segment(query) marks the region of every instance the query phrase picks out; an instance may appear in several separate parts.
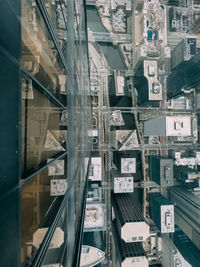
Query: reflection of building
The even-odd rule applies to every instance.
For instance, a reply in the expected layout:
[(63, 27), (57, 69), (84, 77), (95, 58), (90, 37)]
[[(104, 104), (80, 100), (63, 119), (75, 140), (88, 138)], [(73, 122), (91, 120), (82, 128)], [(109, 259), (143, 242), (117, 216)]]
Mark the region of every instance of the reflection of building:
[(190, 136), (192, 135), (191, 131), (192, 124), (192, 120), (190, 116), (165, 116), (167, 117), (163, 117), (157, 118), (152, 120), (144, 121), (144, 136)]
[(114, 210), (114, 214), (116, 218), (117, 227), (121, 238), (126, 242), (141, 242), (146, 240), (149, 236), (149, 227), (141, 213), (136, 206), (133, 199), (132, 198), (131, 194), (116, 194), (112, 193), (112, 203)]
[(149, 195), (150, 199), (150, 215), (152, 219), (158, 228), (161, 232), (162, 233), (170, 233), (174, 232), (174, 205), (168, 200), (159, 193), (152, 193)]
[(117, 228), (116, 221), (115, 219), (112, 224), (112, 228), (113, 244), (113, 255), (112, 260), (113, 262), (113, 266), (118, 267), (127, 267), (131, 266), (138, 267), (148, 267), (149, 265), (144, 249), (142, 245), (142, 242), (135, 242), (127, 243), (122, 239), (121, 239)]
[(170, 199), (175, 205), (175, 221), (176, 223), (192, 242), (200, 249), (200, 219), (199, 221), (200, 213), (200, 199), (198, 195), (198, 193), (196, 193), (184, 187), (175, 187), (170, 189)]
[(174, 186), (173, 185), (173, 160), (171, 159), (166, 158), (152, 155), (153, 156), (149, 156), (149, 176), (150, 180), (154, 181), (159, 185), (162, 187)]
[[(1, 237), (0, 266), (67, 266), (78, 266), (79, 252), (83, 225), (84, 207), (86, 192), (88, 164), (84, 164), (84, 157), (90, 153), (90, 149), (87, 134), (87, 129), (91, 129), (91, 111), (87, 50), (87, 40), (85, 20), (85, 6), (83, 1), (50, 1), (21, 0), (17, 1), (0, 1), (1, 30), (0, 45), (0, 83), (3, 89), (3, 96), (0, 101), (1, 111), (1, 124), (5, 126), (1, 130), (0, 193), (1, 197), (0, 202), (1, 212), (0, 227)], [(81, 141), (81, 150), (76, 150)], [(74, 33), (81, 30), (81, 36)], [(57, 229), (61, 230), (60, 238)], [(66, 181), (68, 186), (66, 192)]]

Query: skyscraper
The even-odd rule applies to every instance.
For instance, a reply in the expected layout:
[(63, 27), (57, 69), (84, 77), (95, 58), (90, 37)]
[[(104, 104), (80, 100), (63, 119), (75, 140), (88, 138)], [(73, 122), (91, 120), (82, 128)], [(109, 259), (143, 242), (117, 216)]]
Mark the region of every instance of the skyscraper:
[(117, 227), (121, 238), (126, 242), (140, 242), (144, 241), (148, 238), (150, 233), (148, 232), (150, 231), (149, 226), (145, 220), (143, 216), (139, 210), (136, 206), (133, 199), (132, 198), (130, 193), (120, 194), (114, 194), (112, 191), (112, 203), (114, 210), (114, 214), (116, 218)]
[(155, 224), (161, 232), (162, 233), (170, 233), (174, 232), (174, 206), (172, 203), (159, 193), (150, 193), (149, 197), (150, 201), (150, 215)]
[(150, 156), (149, 157), (149, 166), (150, 164), (149, 171), (149, 176), (150, 180), (154, 181), (159, 185), (162, 187), (174, 186), (173, 185), (173, 160), (171, 159), (159, 156), (152, 155)]
[[(199, 76), (200, 72), (199, 68), (200, 64), (200, 54), (197, 54), (190, 59), (191, 60), (181, 62), (176, 68), (176, 69), (171, 72), (167, 79), (167, 94), (169, 98), (170, 98), (174, 97), (183, 93), (183, 90), (188, 90), (197, 88), (200, 84)], [(181, 76), (181, 79), (177, 78)]]
[(90, 115), (87, 39), (84, 1), (77, 1), (80, 5), (75, 5), (74, 1), (58, 1), (6, 0), (0, 2), (0, 82), (2, 90), (1, 107), (1, 137), (0, 190), (1, 194), (0, 201), (1, 214), (0, 225), (1, 239), (0, 266), (34, 266), (59, 264), (61, 266), (77, 266), (79, 260), (81, 236), (83, 225), (83, 212), (85, 204), (88, 167), (89, 162), (88, 158), (90, 148), (86, 130), (90, 128)]
[(174, 213), (175, 211), (175, 222), (187, 236), (196, 246), (196, 247), (200, 249), (200, 224), (199, 220), (200, 212), (200, 201), (199, 197), (195, 193), (188, 189), (184, 187), (180, 186), (181, 187), (175, 187), (170, 189), (170, 194), (169, 194), (171, 202), (173, 202), (175, 206)]

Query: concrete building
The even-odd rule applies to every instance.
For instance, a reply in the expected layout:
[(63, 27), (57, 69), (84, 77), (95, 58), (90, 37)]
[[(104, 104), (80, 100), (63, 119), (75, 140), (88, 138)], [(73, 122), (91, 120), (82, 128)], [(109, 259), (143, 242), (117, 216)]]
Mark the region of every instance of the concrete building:
[(149, 262), (146, 256), (146, 254), (142, 245), (142, 242), (133, 242), (127, 243), (122, 239), (121, 238), (118, 231), (116, 223), (116, 219), (112, 223), (112, 228), (113, 244), (112, 248), (113, 248), (112, 254), (113, 254), (112, 258), (113, 266), (118, 267), (127, 267), (131, 266), (138, 267), (147, 267), (149, 266)]
[(169, 194), (170, 201), (175, 204), (175, 222), (187, 236), (196, 246), (196, 247), (200, 249), (200, 219), (199, 221), (200, 213), (200, 199), (197, 193), (182, 186), (178, 187), (175, 187), (170, 189)]
[(102, 160), (98, 153), (95, 156), (94, 152), (91, 158), (91, 162), (89, 172), (89, 177), (88, 177), (90, 181), (101, 181), (102, 179)]
[(134, 181), (138, 181), (142, 180), (142, 171), (141, 156), (141, 152), (137, 150), (128, 151), (114, 151), (113, 154), (113, 162), (118, 169), (122, 174), (125, 174), (130, 173), (134, 177)]
[(111, 144), (112, 146), (120, 151), (127, 150), (131, 150), (138, 147), (139, 143), (138, 144), (138, 139), (136, 130), (112, 130), (111, 133)]
[(174, 186), (172, 185), (174, 184), (173, 177), (173, 160), (168, 158), (166, 158), (159, 156), (152, 155), (150, 156), (149, 157), (149, 176), (150, 180), (155, 181), (156, 183), (162, 187)]
[(167, 116), (165, 117), (161, 117), (156, 119), (144, 121), (144, 136), (191, 136), (192, 134), (192, 120), (190, 116)]
[(84, 231), (101, 231), (105, 230), (106, 226), (106, 218), (105, 205), (104, 203), (96, 202), (90, 203), (90, 202), (86, 204), (85, 212), (84, 227)]
[(149, 237), (150, 233), (149, 225), (146, 222), (144, 218), (141, 213), (136, 206), (130, 194), (114, 194), (112, 191), (111, 201), (112, 199), (112, 205), (114, 209), (114, 213), (116, 218), (117, 226), (120, 236), (125, 242), (139, 242), (144, 241)]
[(191, 166), (196, 167), (194, 166), (200, 165), (200, 152), (198, 151), (193, 151), (192, 155), (183, 156), (181, 153), (182, 152), (174, 152), (174, 160), (175, 158), (174, 164), (178, 166)]
[(132, 193), (134, 190), (134, 179), (132, 175), (128, 173), (121, 173), (118, 171), (113, 169), (111, 172), (112, 182), (112, 188), (114, 193)]
[(162, 233), (170, 233), (174, 232), (174, 205), (168, 200), (159, 193), (151, 193), (149, 194), (150, 206), (150, 215), (155, 224), (161, 232)]
[(104, 233), (100, 231), (96, 231), (94, 232), (84, 232), (83, 237), (82, 248), (81, 252), (80, 267), (87, 267), (98, 266), (98, 264), (104, 260), (105, 256), (105, 244), (103, 234)]
[(158, 79), (158, 72), (157, 61), (153, 60), (143, 60), (145, 61), (140, 61), (140, 65), (139, 62), (136, 70), (135, 68), (134, 85), (134, 87), (137, 89), (138, 93), (138, 101), (139, 105), (156, 104), (158, 104), (162, 99), (162, 85)]

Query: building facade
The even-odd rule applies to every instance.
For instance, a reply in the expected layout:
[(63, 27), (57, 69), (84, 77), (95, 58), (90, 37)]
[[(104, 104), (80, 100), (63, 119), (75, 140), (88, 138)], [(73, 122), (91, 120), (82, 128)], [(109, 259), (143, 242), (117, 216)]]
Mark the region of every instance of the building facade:
[(175, 210), (174, 208), (175, 216), (175, 222), (177, 225), (187, 236), (194, 244), (199, 250), (200, 248), (200, 234), (199, 213), (200, 201), (199, 197), (195, 193), (188, 189), (182, 186), (178, 187), (175, 187), (170, 189), (170, 201), (174, 203), (175, 205)]

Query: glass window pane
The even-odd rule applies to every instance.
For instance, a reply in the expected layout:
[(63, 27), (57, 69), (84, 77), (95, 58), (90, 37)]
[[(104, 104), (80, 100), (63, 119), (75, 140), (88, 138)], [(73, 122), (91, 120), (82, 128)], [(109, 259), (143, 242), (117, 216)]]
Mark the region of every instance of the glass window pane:
[(52, 24), (59, 43), (60, 47), (63, 52), (64, 56), (66, 55), (67, 39), (67, 31), (66, 27), (67, 19), (67, 0), (59, 1), (45, 0), (43, 0), (43, 4), (44, 3), (49, 16)]
[(21, 201), (21, 216), (22, 246), (22, 260), (23, 266), (29, 266), (32, 262), (47, 232), (52, 223), (62, 201), (63, 197), (67, 189), (66, 170), (66, 159), (62, 158), (61, 160), (58, 160), (54, 163), (27, 182), (22, 186)]
[(23, 0), (22, 3), (22, 64), (36, 79), (54, 95), (61, 101), (66, 105), (66, 88), (67, 76), (62, 63), (55, 46), (53, 41), (49, 33), (45, 23), (39, 9), (34, 1), (28, 0)]
[(21, 146), (22, 152), (21, 154), (22, 170), (23, 175), (26, 176), (46, 163), (51, 159), (66, 151), (66, 137), (67, 139), (66, 113), (63, 109), (51, 101), (49, 97), (33, 86), (33, 81), (24, 74), (22, 77), (22, 116), (21, 121), (22, 125), (21, 132)]

